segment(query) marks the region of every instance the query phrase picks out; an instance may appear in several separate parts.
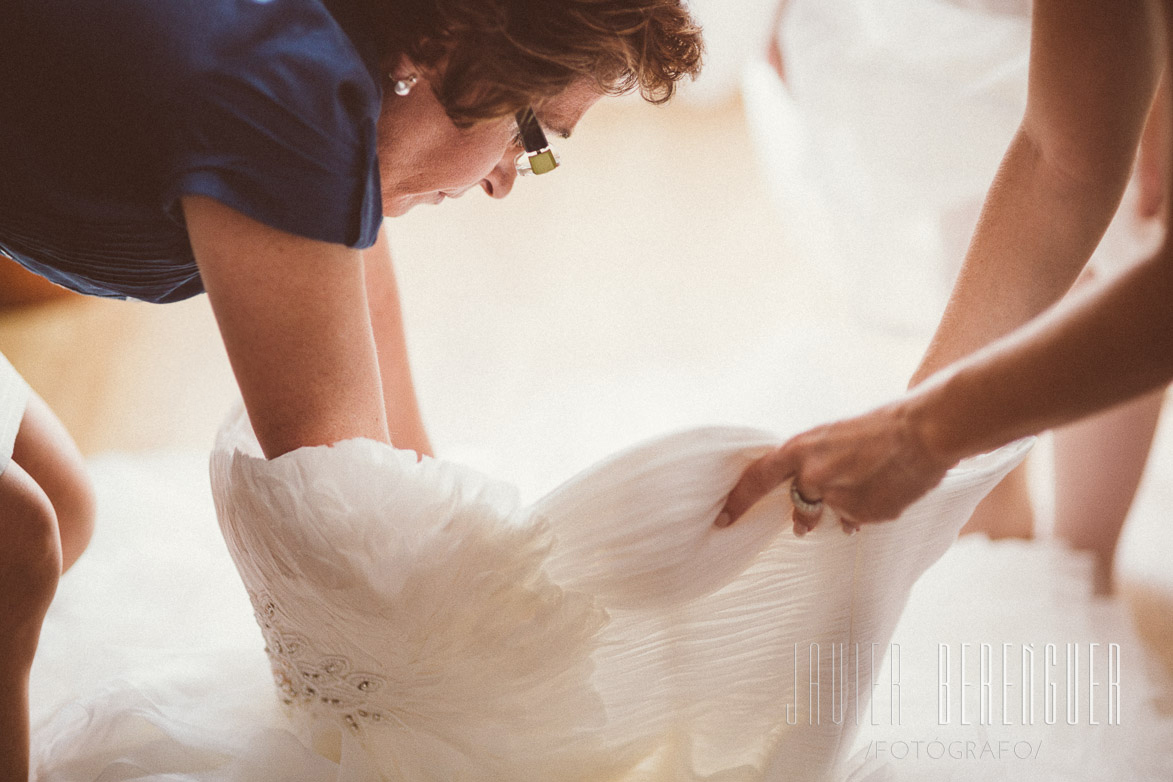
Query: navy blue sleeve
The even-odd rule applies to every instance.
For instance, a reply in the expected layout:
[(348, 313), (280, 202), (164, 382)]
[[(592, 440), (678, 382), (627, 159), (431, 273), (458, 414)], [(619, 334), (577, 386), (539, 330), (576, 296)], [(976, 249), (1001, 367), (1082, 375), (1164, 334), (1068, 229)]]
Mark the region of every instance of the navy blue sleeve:
[[(380, 92), (347, 36), (318, 3), (234, 2), (235, 15), (191, 20), (201, 33), (189, 39), (191, 48), (179, 58), (170, 87), (175, 93), (171, 106), (172, 168), (163, 206), (172, 214), (180, 215), (179, 196), (193, 193), (212, 197), (264, 224), (299, 236), (361, 248), (373, 245), (382, 216), (375, 138)], [(225, 7), (222, 1), (204, 7)]]

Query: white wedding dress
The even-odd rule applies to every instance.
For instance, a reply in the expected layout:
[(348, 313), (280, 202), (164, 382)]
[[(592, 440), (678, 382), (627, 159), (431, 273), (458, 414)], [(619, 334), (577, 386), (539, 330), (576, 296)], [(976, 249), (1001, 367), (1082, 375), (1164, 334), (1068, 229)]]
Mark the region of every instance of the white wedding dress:
[[(842, 776), (857, 725), (851, 716), (866, 705), (872, 683), (871, 657), (883, 654), (914, 581), (949, 547), (976, 503), (1029, 449), (1026, 441), (964, 463), (895, 523), (870, 526), (850, 538), (830, 522), (800, 540), (788, 532), (786, 492), (775, 492), (729, 530), (711, 526), (725, 496), (746, 466), (781, 440), (764, 432), (734, 428), (694, 429), (639, 445), (589, 468), (526, 508), (511, 486), (459, 465), (361, 439), (301, 450), (266, 462), (242, 413), (224, 427), (212, 459), (213, 491), (223, 533), (255, 610), (286, 719), (256, 703), (224, 707), (232, 724), (201, 732), (209, 714), (101, 708), (50, 729), (40, 778), (57, 780), (204, 779), (633, 781), (638, 780), (820, 780)], [(246, 729), (253, 735), (242, 747), (231, 742)]]

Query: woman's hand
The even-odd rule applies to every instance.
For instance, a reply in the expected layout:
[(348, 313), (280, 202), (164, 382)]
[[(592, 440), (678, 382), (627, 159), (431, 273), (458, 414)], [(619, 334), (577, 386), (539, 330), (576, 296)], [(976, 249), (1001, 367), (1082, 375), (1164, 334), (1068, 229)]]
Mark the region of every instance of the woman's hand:
[(804, 501), (828, 507), (839, 516), (846, 532), (852, 532), (859, 524), (894, 519), (910, 504), (937, 485), (956, 460), (934, 453), (915, 412), (915, 395), (861, 416), (813, 429), (797, 436), (751, 465), (731, 492), (715, 524), (727, 527), (767, 494), (792, 477), (797, 495), (792, 520), (798, 536), (817, 526), (823, 507), (802, 507)]

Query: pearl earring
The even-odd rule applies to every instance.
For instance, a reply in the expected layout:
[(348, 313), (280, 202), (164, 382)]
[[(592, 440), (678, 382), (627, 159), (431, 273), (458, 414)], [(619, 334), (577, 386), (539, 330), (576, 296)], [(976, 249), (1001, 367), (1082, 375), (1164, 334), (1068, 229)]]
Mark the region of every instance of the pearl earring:
[(389, 78), (393, 79), (393, 90), (396, 95), (405, 96), (409, 94), (417, 81), (417, 76), (413, 74), (401, 79), (396, 79), (393, 74), (389, 74)]

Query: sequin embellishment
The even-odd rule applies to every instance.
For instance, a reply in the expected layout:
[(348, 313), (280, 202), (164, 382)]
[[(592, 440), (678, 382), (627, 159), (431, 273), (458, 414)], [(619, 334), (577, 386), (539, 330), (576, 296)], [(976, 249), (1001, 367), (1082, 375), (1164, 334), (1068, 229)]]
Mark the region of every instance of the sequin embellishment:
[(366, 725), (379, 724), (388, 719), (388, 714), (376, 704), (373, 698), (387, 683), (379, 676), (354, 670), (350, 661), (344, 656), (318, 653), (303, 636), (285, 629), (282, 613), (276, 601), (266, 593), (255, 594), (249, 590), (255, 618), (262, 631), (276, 686), (283, 704), (288, 708), (306, 709), (315, 712), (327, 709), (353, 734), (362, 735)]

